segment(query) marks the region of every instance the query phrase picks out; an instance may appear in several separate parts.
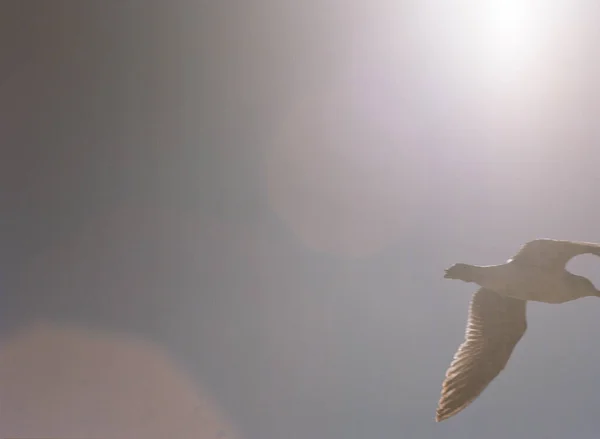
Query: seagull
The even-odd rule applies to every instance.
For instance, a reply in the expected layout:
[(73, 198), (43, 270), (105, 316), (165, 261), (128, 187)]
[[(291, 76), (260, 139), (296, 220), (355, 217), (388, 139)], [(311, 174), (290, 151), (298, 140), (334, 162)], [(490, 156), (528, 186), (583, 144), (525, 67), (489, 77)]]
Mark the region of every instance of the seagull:
[(566, 271), (566, 265), (572, 257), (588, 253), (600, 256), (600, 244), (550, 239), (536, 239), (523, 245), (516, 254), (503, 265), (479, 266), (460, 263), (453, 265), (445, 271), (445, 277), (479, 285), (470, 302), (465, 339), (458, 349), (446, 373), (435, 417), (436, 422), (441, 422), (461, 412), (477, 398), (505, 367), (516, 345), (525, 333), (527, 327), (526, 314), (526, 301), (533, 301), (558, 304), (589, 296), (600, 297), (600, 292), (589, 279)]

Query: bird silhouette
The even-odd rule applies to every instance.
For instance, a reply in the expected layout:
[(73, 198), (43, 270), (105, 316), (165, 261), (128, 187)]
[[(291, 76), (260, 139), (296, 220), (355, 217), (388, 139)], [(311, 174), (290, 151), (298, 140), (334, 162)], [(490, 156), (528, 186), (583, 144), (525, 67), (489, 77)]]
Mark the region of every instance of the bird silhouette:
[(450, 418), (463, 410), (479, 396), (496, 376), (504, 369), (516, 345), (525, 333), (527, 327), (526, 312), (527, 300), (549, 303), (562, 303), (589, 296), (600, 296), (600, 292), (589, 279), (566, 271), (566, 265), (570, 259), (578, 255), (589, 253), (600, 256), (600, 244), (548, 239), (536, 239), (523, 245), (516, 255), (503, 265), (479, 266), (460, 263), (452, 266), (446, 270), (445, 278), (456, 279), (480, 285), (470, 302), (465, 339), (458, 349), (446, 373), (436, 413), (436, 423)]

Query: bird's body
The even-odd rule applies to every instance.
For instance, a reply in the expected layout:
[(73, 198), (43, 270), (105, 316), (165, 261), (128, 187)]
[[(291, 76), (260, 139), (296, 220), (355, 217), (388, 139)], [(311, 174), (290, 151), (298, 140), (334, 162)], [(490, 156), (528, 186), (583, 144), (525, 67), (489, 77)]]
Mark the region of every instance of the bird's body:
[(565, 268), (568, 261), (576, 255), (590, 253), (600, 256), (600, 244), (544, 239), (539, 239), (526, 243), (514, 257), (502, 265), (480, 266), (456, 264), (446, 270), (446, 278), (457, 279), (478, 284), (481, 288), (474, 294), (470, 304), (468, 323), (464, 342), (460, 346), (447, 372), (436, 414), (436, 421), (442, 421), (460, 412), (470, 404), (505, 367), (516, 345), (526, 331), (526, 301), (535, 301), (549, 303), (562, 303), (589, 296), (600, 296), (600, 292), (587, 278), (570, 273)]
[(571, 274), (565, 270), (559, 271), (536, 266), (524, 266), (511, 261), (501, 265), (483, 266), (470, 266), (472, 270), (473, 282), (483, 287), (494, 291), (502, 296), (511, 297), (516, 299), (558, 304), (595, 294), (595, 290), (590, 290), (586, 288), (578, 288), (578, 276)]

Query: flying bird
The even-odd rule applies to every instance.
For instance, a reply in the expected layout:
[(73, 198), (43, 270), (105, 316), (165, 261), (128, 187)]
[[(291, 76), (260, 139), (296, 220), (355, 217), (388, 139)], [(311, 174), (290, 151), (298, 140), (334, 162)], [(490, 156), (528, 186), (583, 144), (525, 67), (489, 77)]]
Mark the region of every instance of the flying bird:
[(478, 266), (460, 263), (453, 265), (445, 271), (445, 277), (479, 285), (470, 302), (465, 339), (458, 349), (447, 371), (436, 413), (436, 423), (449, 418), (463, 410), (479, 396), (496, 376), (504, 369), (516, 345), (525, 333), (527, 327), (526, 314), (527, 301), (551, 303), (562, 303), (589, 296), (600, 296), (600, 292), (589, 279), (566, 271), (566, 265), (570, 259), (578, 255), (589, 253), (600, 256), (600, 244), (548, 239), (536, 239), (523, 245), (514, 257), (502, 265)]

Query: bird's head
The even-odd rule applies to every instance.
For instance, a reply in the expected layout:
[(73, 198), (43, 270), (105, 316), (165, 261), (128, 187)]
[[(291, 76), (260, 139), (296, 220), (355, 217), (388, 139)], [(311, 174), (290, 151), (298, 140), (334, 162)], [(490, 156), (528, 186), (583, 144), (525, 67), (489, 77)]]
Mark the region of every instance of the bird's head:
[(461, 263), (457, 263), (445, 270), (444, 278), (448, 279), (452, 279), (461, 280), (465, 282), (473, 282), (472, 272), (473, 266), (467, 264)]

